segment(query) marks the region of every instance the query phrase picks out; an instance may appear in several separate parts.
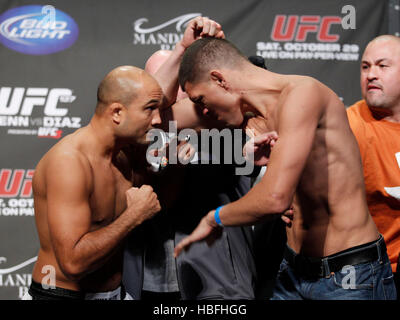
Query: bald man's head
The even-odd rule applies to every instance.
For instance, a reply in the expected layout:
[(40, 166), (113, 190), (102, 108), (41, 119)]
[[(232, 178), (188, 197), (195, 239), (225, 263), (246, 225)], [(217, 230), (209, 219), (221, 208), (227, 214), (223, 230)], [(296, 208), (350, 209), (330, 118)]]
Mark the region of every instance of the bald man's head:
[(400, 105), (400, 39), (392, 35), (381, 35), (369, 42), (362, 56), (360, 82), (362, 95), (369, 107), (378, 107), (390, 109)]
[(170, 56), (172, 52), (173, 51), (167, 50), (161, 50), (157, 51), (153, 54), (150, 57), (147, 61), (145, 65), (145, 71), (152, 75), (154, 75), (160, 67)]
[(368, 45), (374, 43), (381, 43), (389, 41), (396, 43), (396, 44), (400, 45), (400, 38), (396, 36), (392, 35), (381, 35), (377, 37), (370, 41)]
[(153, 77), (143, 70), (132, 66), (121, 66), (114, 69), (104, 77), (98, 88), (98, 100), (95, 117), (95, 121), (102, 121), (103, 125), (112, 128), (114, 136), (121, 141), (137, 144), (148, 144), (146, 137), (148, 132), (161, 122), (159, 110), (163, 100), (163, 92), (157, 81)]
[(121, 66), (114, 69), (106, 75), (106, 76), (99, 84), (97, 92), (97, 103), (96, 112), (100, 112), (108, 105), (115, 102), (121, 103), (122, 105), (126, 106), (130, 104), (138, 94), (138, 90), (143, 87), (143, 77), (150, 77), (145, 71), (139, 68), (131, 66)]
[(400, 58), (400, 38), (396, 36), (392, 35), (382, 35), (377, 37), (370, 41), (364, 51), (362, 59), (371, 55), (377, 56), (377, 54), (382, 56), (382, 58), (391, 58), (395, 59), (398, 54)]
[[(150, 56), (146, 62), (145, 67), (145, 71), (149, 73), (150, 75), (154, 75), (158, 70), (166, 61), (170, 56), (171, 56), (172, 52), (171, 50), (158, 50)], [(177, 94), (176, 101), (178, 101), (188, 97), (188, 95), (179, 87)]]

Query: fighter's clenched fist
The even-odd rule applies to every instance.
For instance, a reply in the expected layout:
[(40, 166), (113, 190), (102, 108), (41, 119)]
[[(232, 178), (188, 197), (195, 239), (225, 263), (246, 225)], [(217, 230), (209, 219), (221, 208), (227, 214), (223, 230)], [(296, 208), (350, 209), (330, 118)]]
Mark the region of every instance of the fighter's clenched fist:
[(136, 223), (140, 223), (152, 217), (161, 210), (161, 206), (158, 199), (157, 194), (154, 192), (152, 187), (148, 185), (143, 185), (139, 188), (132, 187), (126, 191), (127, 205), (127, 212), (131, 213), (135, 219)]

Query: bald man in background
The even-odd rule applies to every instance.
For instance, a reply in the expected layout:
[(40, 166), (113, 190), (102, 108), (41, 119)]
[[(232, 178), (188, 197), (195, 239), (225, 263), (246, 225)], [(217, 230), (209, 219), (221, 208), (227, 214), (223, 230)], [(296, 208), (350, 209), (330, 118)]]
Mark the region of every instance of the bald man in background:
[(161, 122), (158, 109), (164, 99), (162, 90), (154, 78), (139, 68), (128, 66), (122, 66), (111, 71), (101, 82), (98, 88), (96, 111), (88, 125), (63, 138), (46, 153), (36, 167), (33, 183), (35, 218), (40, 241), (40, 248), (37, 261), (32, 274), (32, 285), (24, 299), (43, 300), (69, 300), (73, 299), (104, 300), (116, 300), (131, 299), (121, 286), (123, 241), (130, 231), (161, 210), (157, 196), (149, 185), (143, 185), (140, 176), (134, 173), (125, 149), (131, 145), (142, 146), (147, 144), (146, 133)]
[(400, 38), (390, 35), (383, 35), (372, 40), (367, 46), (362, 57), (360, 82), (363, 100), (359, 101), (347, 109), (349, 122), (360, 148), (365, 181), (368, 207), (380, 233), (384, 236), (396, 284), (399, 300), (400, 284), (399, 274), (400, 270), (399, 262), (400, 244)]

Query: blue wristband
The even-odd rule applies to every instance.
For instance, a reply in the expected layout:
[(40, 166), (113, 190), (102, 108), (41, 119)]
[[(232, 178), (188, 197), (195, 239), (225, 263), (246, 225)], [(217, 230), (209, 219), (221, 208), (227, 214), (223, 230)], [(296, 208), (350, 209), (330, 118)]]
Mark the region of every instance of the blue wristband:
[(223, 205), (221, 206), (220, 206), (215, 210), (214, 217), (217, 224), (222, 227), (224, 226), (221, 221), (219, 215), (221, 208), (222, 210)]

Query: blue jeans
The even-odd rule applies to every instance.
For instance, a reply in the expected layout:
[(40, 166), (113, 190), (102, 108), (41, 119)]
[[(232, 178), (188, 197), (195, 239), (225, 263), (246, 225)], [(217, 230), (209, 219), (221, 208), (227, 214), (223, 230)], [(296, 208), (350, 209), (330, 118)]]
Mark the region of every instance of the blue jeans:
[(331, 272), (328, 277), (310, 279), (298, 275), (285, 259), (281, 262), (280, 269), (278, 273), (274, 290), (271, 300), (396, 300), (396, 291), (390, 262), (386, 252), (382, 252), (380, 257), (377, 260), (352, 266), (348, 269), (343, 269), (336, 272)]

